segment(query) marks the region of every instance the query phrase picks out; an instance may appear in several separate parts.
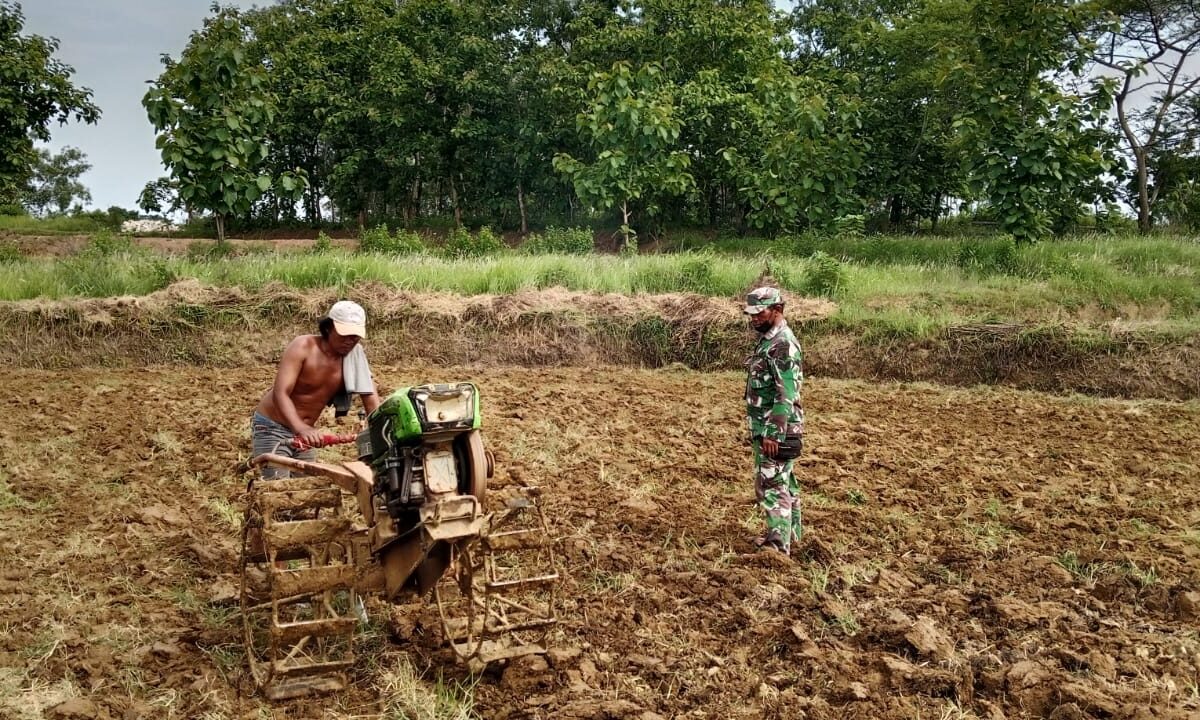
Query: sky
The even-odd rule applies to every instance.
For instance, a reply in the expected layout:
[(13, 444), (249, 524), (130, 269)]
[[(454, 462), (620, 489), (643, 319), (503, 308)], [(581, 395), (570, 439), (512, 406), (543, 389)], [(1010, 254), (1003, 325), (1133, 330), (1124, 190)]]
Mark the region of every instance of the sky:
[[(60, 47), (55, 57), (74, 68), (73, 84), (93, 90), (93, 102), (103, 111), (97, 126), (73, 123), (63, 126), (51, 125), (52, 140), (46, 147), (55, 152), (65, 146), (80, 147), (94, 167), (80, 179), (92, 191), (92, 206), (103, 209), (113, 205), (134, 209), (144, 184), (166, 174), (154, 143), (154, 133), (141, 103), (148, 81), (157, 78), (162, 69), (160, 56), (165, 53), (178, 57), (193, 30), (198, 29), (209, 12), (212, 0), (19, 0), (25, 17), (24, 35), (34, 34), (59, 39)], [(222, 0), (222, 4), (246, 8), (270, 3)]]

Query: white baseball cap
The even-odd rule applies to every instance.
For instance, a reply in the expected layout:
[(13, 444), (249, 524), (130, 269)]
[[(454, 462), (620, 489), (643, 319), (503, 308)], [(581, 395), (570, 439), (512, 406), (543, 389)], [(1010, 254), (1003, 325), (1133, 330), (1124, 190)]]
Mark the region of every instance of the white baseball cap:
[(330, 309), (326, 317), (333, 321), (334, 327), (339, 335), (348, 336), (357, 336), (361, 338), (366, 338), (366, 312), (358, 303), (346, 300), (337, 301)]

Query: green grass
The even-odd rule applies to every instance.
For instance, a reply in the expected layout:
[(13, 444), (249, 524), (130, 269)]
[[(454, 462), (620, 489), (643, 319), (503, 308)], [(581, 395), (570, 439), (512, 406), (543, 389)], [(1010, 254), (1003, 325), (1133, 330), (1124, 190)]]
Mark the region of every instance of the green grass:
[(66, 216), (41, 218), (25, 215), (0, 215), (0, 231), (6, 231), (19, 234), (42, 234), (46, 235), (88, 233), (100, 230), (104, 227), (103, 223), (96, 219), (87, 217), (72, 217)]
[(0, 471), (0, 510), (14, 510), (24, 512), (42, 512), (52, 509), (55, 504), (51, 498), (43, 498), (32, 501), (26, 499), (16, 493), (10, 485), (6, 474)]
[(1133, 325), (1152, 323), (1160, 331), (1190, 333), (1200, 329), (1200, 244), (1185, 239), (1096, 236), (1017, 246), (1004, 238), (888, 236), (857, 238), (786, 238), (769, 241), (718, 237), (702, 252), (687, 251), (629, 257), (589, 254), (530, 254), (507, 250), (485, 256), (458, 259), (424, 253), (403, 256), (330, 249), (317, 254), (260, 252), (238, 255), (204, 252), (209, 243), (184, 257), (161, 257), (135, 248), (124, 237), (101, 234), (81, 253), (63, 259), (10, 257), (0, 265), (0, 300), (47, 299), (147, 294), (181, 278), (196, 278), (205, 284), (256, 289), (274, 281), (297, 289), (330, 288), (343, 290), (368, 280), (405, 291), (498, 294), (559, 286), (578, 291), (626, 294), (691, 292), (714, 297), (738, 297), (766, 271), (785, 288), (800, 295), (829, 297), (839, 304), (837, 314), (825, 321), (833, 327), (863, 331), (878, 339), (925, 338), (951, 325), (988, 322), (1056, 323), (1126, 321)]

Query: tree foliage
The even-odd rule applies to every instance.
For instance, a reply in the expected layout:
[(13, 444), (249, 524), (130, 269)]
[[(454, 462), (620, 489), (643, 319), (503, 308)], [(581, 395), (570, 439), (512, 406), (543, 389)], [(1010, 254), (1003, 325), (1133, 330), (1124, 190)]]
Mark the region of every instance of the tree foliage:
[[(801, 0), (785, 15), (769, 0), (284, 0), (246, 13), (216, 11), (146, 99), (174, 178), (151, 188), (146, 200), (218, 212), (245, 223), (303, 219), (411, 226), (433, 216), (462, 225), (519, 229), (590, 223), (636, 231), (681, 224), (778, 232), (839, 227), (839, 218), (866, 216), (869, 226), (937, 221), (955, 201), (968, 203), (1024, 242), (1068, 229), (1088, 208), (1110, 202), (1122, 182), (1109, 115), (1119, 84), (1091, 82), (1088, 68), (1115, 19), (1132, 17), (1136, 0)], [(1151, 198), (1180, 174), (1164, 143), (1177, 135), (1180, 113), (1166, 112), (1145, 161)], [(1190, 1), (1155, 2), (1155, 6), (1190, 7)]]
[(243, 27), (236, 10), (214, 8), (214, 16), (206, 20), (202, 30), (193, 34), (178, 63), (167, 56), (162, 57), (166, 68), (142, 100), (151, 122), (159, 134), (156, 142), (165, 165), (170, 169), (182, 204), (212, 211), (216, 219), (219, 241), (224, 241), (226, 216), (245, 213), (269, 192), (282, 199), (293, 199), (305, 190), (304, 174), (285, 172), (274, 178), (264, 167), (270, 152), (264, 129), (274, 120), (274, 103), (265, 90), (265, 69), (249, 64)]
[(828, 230), (838, 217), (861, 212), (863, 203), (854, 190), (863, 157), (857, 100), (843, 96), (818, 82), (792, 76), (781, 78), (761, 78), (745, 118), (754, 141), (741, 148), (731, 147), (723, 152), (739, 182), (739, 189), (749, 204), (751, 226), (772, 231), (792, 231), (812, 228)]
[(1074, 42), (1072, 31), (1086, 24), (1089, 9), (1069, 0), (973, 0), (972, 17), (976, 41), (957, 57), (953, 71), (962, 77), (971, 102), (953, 123), (962, 130), (966, 164), (973, 189), (988, 200), (1002, 228), (1021, 242), (1047, 237), (1056, 225), (1068, 224), (1080, 205), (1096, 200), (1097, 180), (1112, 167), (1111, 136), (1103, 130), (1104, 114), (1111, 105), (1111, 82), (1097, 80), (1084, 91), (1072, 92), (1069, 87), (1080, 80), (1086, 63), (1086, 49)]
[(91, 101), (92, 94), (89, 89), (76, 87), (70, 80), (74, 69), (53, 57), (59, 46), (57, 39), (23, 34), (24, 18), (20, 5), (8, 0), (0, 0), (0, 204), (19, 202), (36, 161), (35, 141), (49, 142), (51, 122), (64, 124), (71, 119), (94, 124), (100, 118), (100, 110)]
[(681, 124), (676, 118), (672, 99), (663, 82), (661, 70), (655, 65), (643, 65), (635, 72), (627, 62), (618, 62), (607, 72), (596, 72), (589, 82), (590, 106), (577, 118), (581, 133), (588, 140), (593, 156), (590, 161), (579, 160), (564, 152), (554, 158), (554, 167), (570, 178), (579, 198), (603, 209), (620, 207), (622, 215), (621, 231), (626, 249), (633, 249), (633, 205), (639, 205), (652, 215), (658, 212), (657, 198), (682, 195), (695, 184), (689, 170), (690, 156), (677, 148)]
[(80, 177), (92, 167), (82, 150), (72, 147), (66, 147), (56, 154), (44, 148), (39, 148), (28, 187), (23, 198), (24, 206), (36, 214), (43, 214), (54, 208), (59, 213), (64, 213), (76, 203), (81, 206), (91, 201), (90, 190), (79, 181)]

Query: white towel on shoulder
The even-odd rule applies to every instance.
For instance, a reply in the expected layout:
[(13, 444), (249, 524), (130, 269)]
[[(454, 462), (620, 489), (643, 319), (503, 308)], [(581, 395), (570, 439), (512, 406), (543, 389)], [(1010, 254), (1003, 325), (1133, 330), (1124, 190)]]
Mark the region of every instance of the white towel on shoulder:
[(375, 387), (365, 352), (361, 345), (357, 345), (343, 358), (343, 383), (347, 394), (371, 394), (375, 392)]

